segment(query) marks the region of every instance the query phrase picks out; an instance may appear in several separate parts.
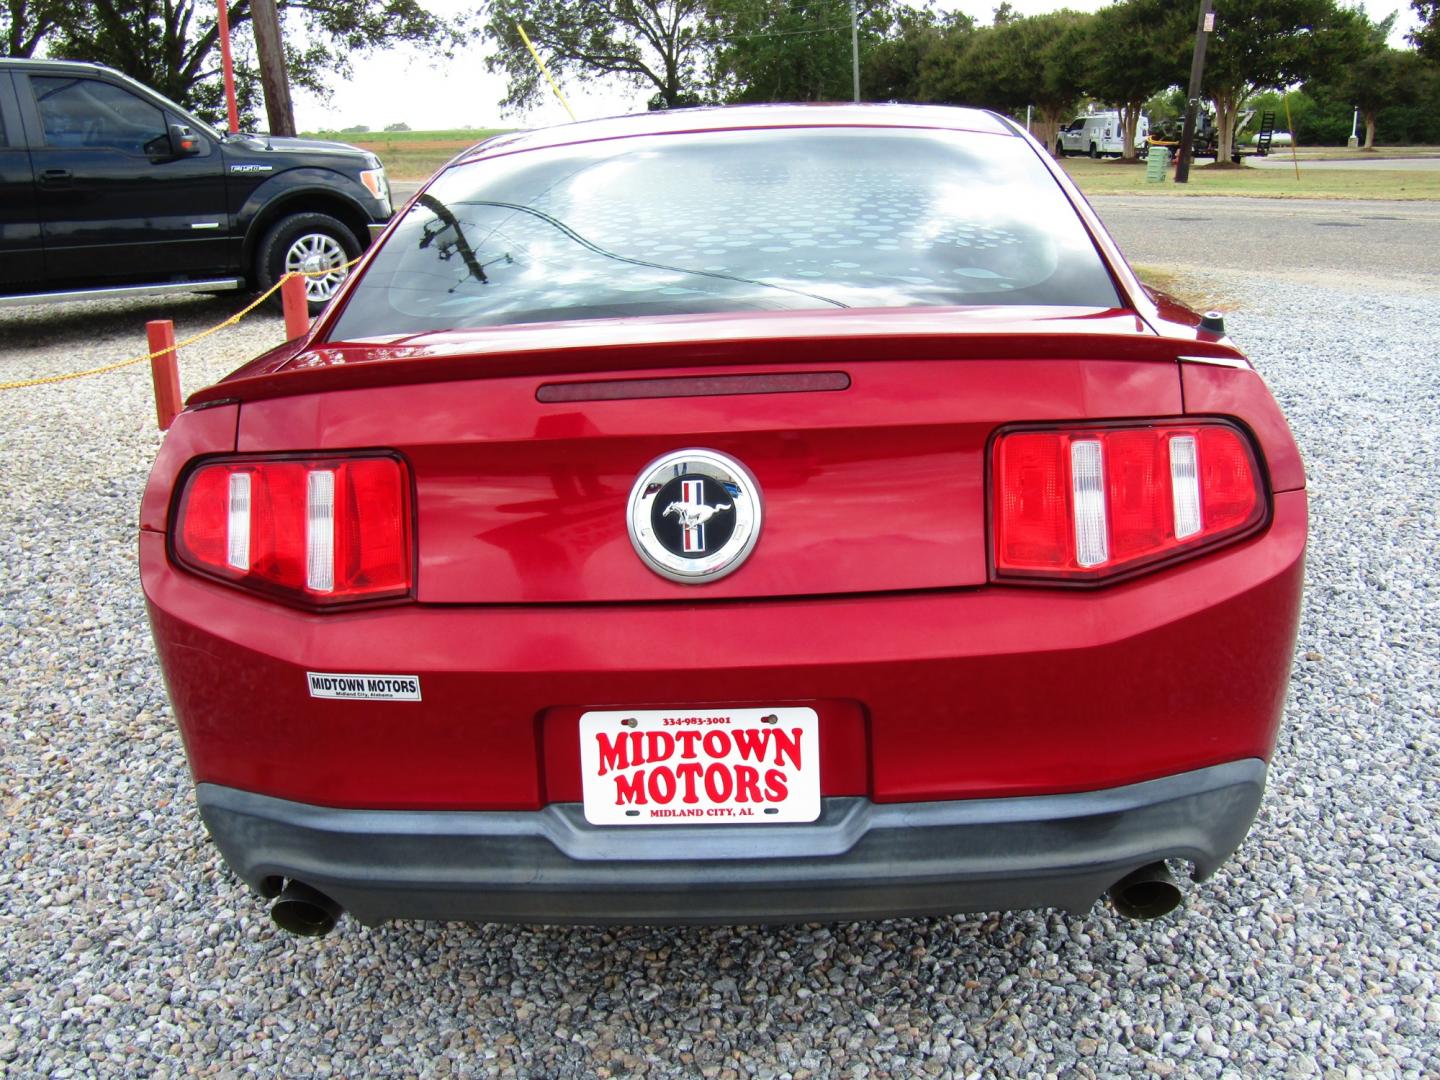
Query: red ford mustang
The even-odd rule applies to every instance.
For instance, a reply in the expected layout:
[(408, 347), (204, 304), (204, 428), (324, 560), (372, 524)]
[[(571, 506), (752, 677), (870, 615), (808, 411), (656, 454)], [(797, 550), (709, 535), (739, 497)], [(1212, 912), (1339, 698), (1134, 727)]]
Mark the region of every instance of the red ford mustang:
[(1258, 808), (1280, 716), (1299, 609), (1307, 514), (1302, 462), (1273, 397), (1218, 325), (1143, 289), (1083, 198), (1037, 143), (1003, 117), (977, 111), (897, 105), (682, 110), (492, 138), (450, 164), (407, 206), (312, 331), (193, 396), (163, 445), (143, 501), (139, 549), (152, 626), (209, 830), (227, 860), (291, 931), (325, 933), (344, 909), (368, 924), (395, 917), (553, 922), (797, 920), (1050, 906), (1083, 911), (1107, 890), (1122, 913), (1153, 917), (1180, 899), (1163, 860), (1185, 860), (1203, 880), (1240, 844)]

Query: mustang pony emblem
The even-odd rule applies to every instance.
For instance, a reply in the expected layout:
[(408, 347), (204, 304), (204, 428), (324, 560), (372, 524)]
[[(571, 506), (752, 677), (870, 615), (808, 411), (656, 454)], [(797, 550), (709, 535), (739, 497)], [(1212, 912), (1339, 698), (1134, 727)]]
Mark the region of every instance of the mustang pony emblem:
[(704, 497), (704, 483), (700, 477), (685, 479), (681, 484), (680, 499), (669, 503), (663, 512), (662, 517), (676, 516), (682, 530), (682, 548), (686, 555), (704, 554), (707, 550), (706, 524), (717, 512), (733, 509), (733, 504), (706, 505)]
[(636, 552), (648, 567), (661, 576), (691, 585), (713, 581), (738, 568), (754, 548), (763, 512), (757, 481), (739, 461), (704, 447), (672, 451), (650, 462), (634, 481), (627, 509), (627, 527)]
[(678, 517), (681, 525), (688, 530), (706, 522), (718, 512), (733, 509), (733, 504), (717, 504), (712, 506), (701, 503), (693, 503), (674, 501), (667, 506), (662, 515), (666, 517), (673, 515)]

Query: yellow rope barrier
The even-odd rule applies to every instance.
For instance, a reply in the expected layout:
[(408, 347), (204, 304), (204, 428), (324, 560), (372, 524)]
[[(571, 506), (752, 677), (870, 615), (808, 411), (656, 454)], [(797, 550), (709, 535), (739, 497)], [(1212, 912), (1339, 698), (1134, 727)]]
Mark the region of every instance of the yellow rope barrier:
[[(181, 341), (177, 341), (173, 347), (175, 351), (194, 344), (224, 329), (237, 324), (279, 290), (288, 278), (294, 276), (304, 277), (321, 276), (334, 272), (335, 267), (318, 271), (290, 271), (247, 306), (221, 322)], [(87, 370), (0, 383), (0, 391), (58, 383), (106, 373), (151, 360), (173, 350), (168, 348)], [(362, 256), (343, 264), (343, 270), (353, 267)]]

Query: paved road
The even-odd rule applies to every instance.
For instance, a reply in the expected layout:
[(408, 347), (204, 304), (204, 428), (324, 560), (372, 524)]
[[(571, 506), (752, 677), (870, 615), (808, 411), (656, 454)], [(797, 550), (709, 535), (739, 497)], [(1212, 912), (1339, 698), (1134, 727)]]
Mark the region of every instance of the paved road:
[[(1366, 158), (1322, 159), (1308, 159), (1300, 157), (1300, 168), (1302, 172), (1312, 169), (1332, 170), (1393, 171), (1440, 171), (1440, 157)], [(1245, 157), (1246, 166), (1265, 169), (1293, 169), (1293, 163), (1285, 148), (1276, 147), (1268, 157)]]
[(1332, 277), (1352, 286), (1366, 278), (1384, 279), (1406, 291), (1440, 291), (1440, 203), (1332, 200), (1284, 200), (1229, 197), (1167, 196), (1095, 196), (1090, 200), (1130, 260), (1134, 263), (1211, 270), (1239, 270), (1305, 280)]
[[(1351, 284), (1362, 278), (1384, 278), (1406, 291), (1440, 291), (1440, 202), (1317, 200), (1195, 196), (1095, 196), (1090, 199), (1132, 263), (1209, 270), (1238, 270), (1305, 280), (1336, 276)], [(398, 203), (418, 189), (418, 183), (398, 182), (392, 185)], [(1302, 161), (1302, 169), (1322, 163)], [(1402, 158), (1384, 164), (1401, 165)]]

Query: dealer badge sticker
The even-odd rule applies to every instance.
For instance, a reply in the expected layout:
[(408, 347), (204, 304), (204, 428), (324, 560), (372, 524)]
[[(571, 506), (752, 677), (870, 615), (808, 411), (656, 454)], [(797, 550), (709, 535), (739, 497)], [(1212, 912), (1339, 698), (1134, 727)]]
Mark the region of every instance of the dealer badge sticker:
[(696, 584), (716, 580), (739, 568), (756, 544), (762, 521), (761, 494), (753, 477), (740, 462), (711, 449), (688, 449), (671, 452), (653, 461), (641, 472), (628, 498), (628, 528), (633, 545), (644, 563), (659, 575), (681, 582)]

